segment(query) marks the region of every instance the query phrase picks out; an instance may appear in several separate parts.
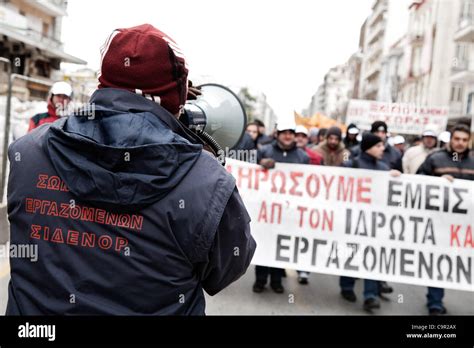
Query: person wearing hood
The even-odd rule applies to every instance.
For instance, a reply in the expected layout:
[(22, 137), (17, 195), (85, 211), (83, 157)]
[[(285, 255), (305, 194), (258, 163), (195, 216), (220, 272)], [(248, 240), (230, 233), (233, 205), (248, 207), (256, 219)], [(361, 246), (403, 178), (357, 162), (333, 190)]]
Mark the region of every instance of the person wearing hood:
[(41, 126), (15, 142), (9, 147), (10, 173), (8, 188), (8, 209), (12, 244), (34, 244), (39, 249), (36, 263), (27, 259), (10, 258), (11, 278), (8, 289), (7, 315), (205, 315), (205, 299), (203, 290), (213, 296), (244, 274), (254, 254), (256, 244), (250, 233), (250, 218), (239, 194), (234, 179), (213, 155), (203, 149), (203, 143), (178, 120), (186, 100), (195, 96), (187, 81), (188, 70), (183, 54), (171, 38), (150, 24), (115, 30), (103, 46), (99, 87), (91, 97), (92, 115), (77, 112), (54, 123)]
[(343, 141), (346, 149), (350, 150), (349, 151), (360, 143), (358, 139), (357, 139), (360, 132), (360, 131), (357, 126), (353, 123), (352, 123), (348, 125), (346, 135)]
[(350, 156), (350, 152), (346, 149), (342, 140), (342, 130), (338, 127), (334, 126), (329, 128), (326, 134), (325, 140), (317, 146), (312, 148), (313, 150), (323, 157), (323, 162), (325, 166), (341, 166), (343, 162), (348, 160)]
[(425, 160), (427, 156), (436, 150), (437, 140), (437, 135), (434, 129), (427, 127), (423, 132), (421, 137), (422, 141), (420, 145), (415, 146), (411, 147), (406, 151), (402, 160), (403, 168), (404, 173), (409, 174), (415, 174), (420, 166)]
[[(258, 163), (266, 169), (273, 169), (278, 162), (283, 163), (306, 164), (310, 164), (310, 159), (304, 150), (297, 147), (295, 137), (296, 124), (291, 123), (279, 123), (277, 126), (277, 138), (273, 143), (265, 146), (258, 150)], [(264, 289), (270, 275), (270, 286), (275, 293), (284, 293), (284, 288), (281, 281), (285, 273), (284, 269), (263, 266), (257, 265), (255, 269), (256, 275), (256, 280), (253, 286), (253, 291), (260, 294)]]
[[(400, 176), (401, 172), (397, 170), (390, 170), (386, 163), (382, 161), (385, 145), (382, 138), (372, 133), (365, 133), (360, 144), (361, 151), (360, 155), (343, 163), (343, 167), (350, 168), (356, 168), (383, 171), (389, 171), (391, 176), (396, 177)], [(381, 287), (384, 284), (378, 280), (364, 279), (364, 301), (363, 308), (368, 312), (372, 312), (372, 310), (380, 308), (380, 302), (378, 298), (382, 291)], [(341, 294), (344, 299), (350, 302), (356, 302), (357, 298), (354, 292), (355, 278), (342, 276), (340, 279)]]
[[(451, 182), (460, 179), (474, 181), (474, 157), (470, 151), (469, 147), (469, 143), (471, 136), (470, 130), (468, 126), (463, 124), (459, 124), (453, 127), (448, 145), (443, 149), (434, 152), (427, 156), (426, 160), (422, 163), (417, 172), (417, 174), (442, 177)], [(427, 306), (430, 315), (442, 315), (448, 313), (443, 303), (444, 293), (444, 289), (440, 288), (428, 287), (427, 300)]]
[(67, 113), (67, 108), (72, 99), (73, 93), (72, 87), (68, 83), (61, 81), (54, 83), (51, 89), (49, 97), (48, 96), (47, 112), (37, 114), (30, 119), (28, 131), (29, 132), (46, 123), (51, 123), (56, 121)]

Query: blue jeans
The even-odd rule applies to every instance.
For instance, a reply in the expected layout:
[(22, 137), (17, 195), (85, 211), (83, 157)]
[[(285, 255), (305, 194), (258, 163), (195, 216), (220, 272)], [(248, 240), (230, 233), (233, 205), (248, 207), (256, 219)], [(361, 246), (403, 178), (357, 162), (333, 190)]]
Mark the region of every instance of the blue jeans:
[(429, 309), (434, 309), (434, 308), (438, 309), (442, 309), (443, 307), (443, 302), (442, 302), (444, 295), (444, 289), (440, 288), (438, 288), (428, 287), (427, 301), (428, 299), (427, 305)]
[[(364, 279), (364, 291), (363, 295), (365, 300), (372, 298), (377, 298), (379, 294), (379, 282), (375, 280)], [(341, 278), (340, 276), (340, 286), (341, 290), (346, 291), (353, 291), (355, 283), (356, 278), (346, 277), (342, 276)]]

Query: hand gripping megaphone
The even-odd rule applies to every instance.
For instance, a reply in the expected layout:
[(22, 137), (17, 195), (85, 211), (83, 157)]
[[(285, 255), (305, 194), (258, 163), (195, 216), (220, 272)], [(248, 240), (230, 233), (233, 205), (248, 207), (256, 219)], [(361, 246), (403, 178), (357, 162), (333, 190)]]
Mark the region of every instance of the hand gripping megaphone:
[(244, 107), (236, 94), (226, 87), (218, 84), (209, 83), (198, 86), (202, 94), (195, 100), (187, 101), (184, 108), (184, 113), (180, 116), (180, 121), (197, 135), (212, 148), (214, 152), (220, 156), (224, 150), (233, 149), (238, 145), (241, 140), (246, 128), (247, 118)]

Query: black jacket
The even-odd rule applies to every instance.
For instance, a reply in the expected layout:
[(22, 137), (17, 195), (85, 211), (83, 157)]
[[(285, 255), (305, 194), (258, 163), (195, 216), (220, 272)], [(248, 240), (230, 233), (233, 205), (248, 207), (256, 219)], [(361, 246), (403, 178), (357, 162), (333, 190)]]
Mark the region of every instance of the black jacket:
[(343, 167), (352, 168), (356, 168), (374, 170), (388, 171), (391, 169), (384, 162), (373, 157), (364, 152), (359, 155), (359, 156), (347, 161), (343, 163)]
[(281, 149), (278, 145), (277, 140), (272, 143), (264, 146), (258, 150), (258, 161), (260, 164), (260, 160), (264, 158), (270, 158), (277, 162), (285, 163), (304, 164), (309, 164), (310, 161), (309, 157), (304, 150), (297, 148), (295, 144), (291, 149), (285, 151)]
[[(403, 173), (402, 159), (402, 155), (400, 151), (392, 146), (386, 143), (383, 157), (381, 161), (385, 163), (390, 169), (396, 169)], [(360, 155), (361, 151), (360, 145), (352, 148), (351, 151), (351, 158), (357, 157)]]
[[(235, 186), (235, 181), (216, 160), (189, 136), (176, 119), (158, 104), (130, 92), (113, 89), (100, 89), (93, 94), (91, 104), (95, 106), (95, 115), (91, 120), (86, 116), (71, 116), (41, 127), (16, 141), (8, 148), (11, 165), (8, 192), (8, 208), (12, 244), (36, 244), (39, 253), (37, 262), (12, 257), (7, 315), (85, 314), (116, 315), (201, 315), (205, 313), (204, 290), (213, 296), (243, 274), (251, 261), (256, 245), (250, 234), (249, 216)], [(14, 161), (16, 153), (21, 153), (21, 161)]]
[(443, 149), (430, 154), (418, 169), (417, 174), (420, 174), (434, 176), (450, 175), (457, 179), (474, 180), (474, 158), (468, 150), (461, 154), (455, 154), (449, 149)]

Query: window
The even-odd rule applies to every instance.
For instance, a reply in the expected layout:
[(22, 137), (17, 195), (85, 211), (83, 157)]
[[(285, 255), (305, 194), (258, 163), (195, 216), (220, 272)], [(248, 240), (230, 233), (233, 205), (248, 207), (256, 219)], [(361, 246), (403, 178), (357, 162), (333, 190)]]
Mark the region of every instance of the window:
[(457, 44), (456, 47), (455, 61), (454, 68), (462, 69), (463, 70), (468, 68), (469, 56), (469, 49), (468, 45), (464, 44)]
[(451, 90), (451, 101), (454, 102), (462, 102), (462, 94), (463, 90), (462, 85), (454, 84), (453, 83)]
[(470, 92), (472, 93), (469, 93), (468, 98), (466, 110), (466, 114), (472, 116), (474, 112), (473, 104), (474, 92)]

